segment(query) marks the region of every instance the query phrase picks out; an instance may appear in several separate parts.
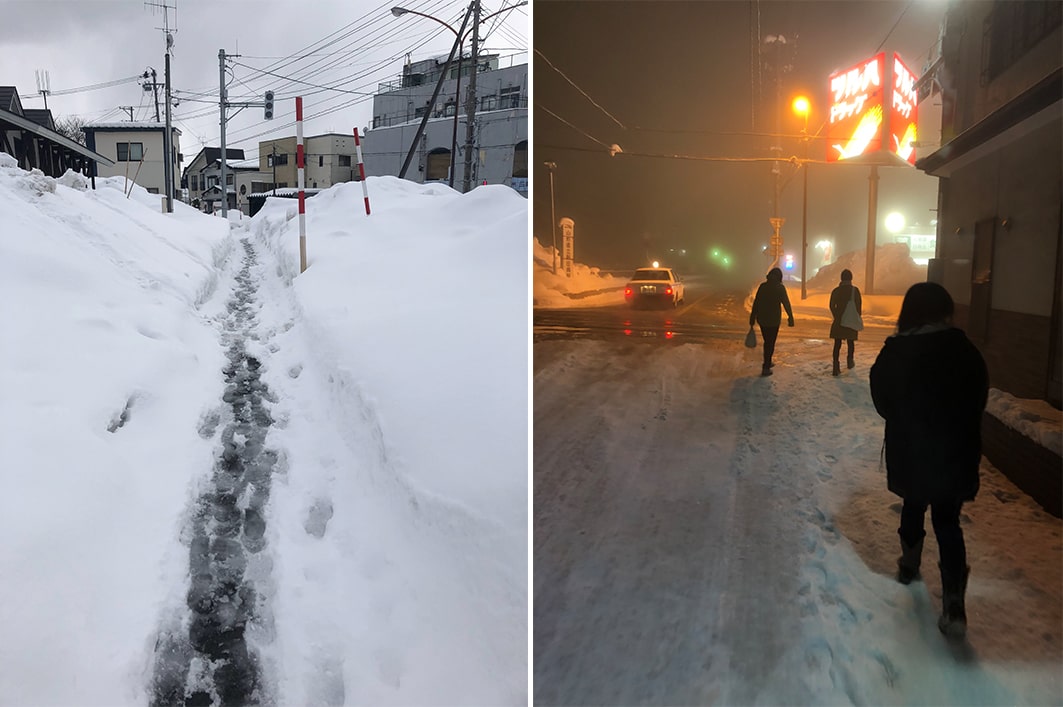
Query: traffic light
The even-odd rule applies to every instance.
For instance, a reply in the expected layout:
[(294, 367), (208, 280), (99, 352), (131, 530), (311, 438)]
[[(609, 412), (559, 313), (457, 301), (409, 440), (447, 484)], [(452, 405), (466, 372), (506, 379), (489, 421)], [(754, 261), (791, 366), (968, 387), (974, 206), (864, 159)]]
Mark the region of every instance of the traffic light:
[(264, 118), (267, 120), (272, 120), (274, 115), (274, 91), (266, 91), (264, 97)]

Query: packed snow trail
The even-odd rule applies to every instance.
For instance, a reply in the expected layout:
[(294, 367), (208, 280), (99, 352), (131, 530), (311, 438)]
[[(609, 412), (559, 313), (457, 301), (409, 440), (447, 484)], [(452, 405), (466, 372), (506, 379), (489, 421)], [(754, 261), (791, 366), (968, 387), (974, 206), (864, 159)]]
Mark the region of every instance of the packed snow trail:
[(1063, 700), (1061, 594), (1061, 525), (984, 461), (981, 493), (962, 513), (972, 578), (968, 589), (969, 643), (953, 649), (935, 626), (941, 598), (936, 543), (929, 525), (923, 556), (923, 581), (905, 587), (894, 580), (900, 500), (887, 491), (880, 460), (882, 425), (869, 399), (867, 376), (878, 347), (857, 344), (856, 368), (830, 376), (830, 339), (789, 339), (778, 349), (773, 377), (760, 378), (760, 350), (745, 350), (736, 339), (695, 345), (653, 341), (544, 340), (534, 343), (534, 703), (538, 704), (904, 704), (979, 705), (1058, 704)]
[(247, 351), (247, 340), (254, 336), (257, 287), (251, 273), (257, 258), (247, 238), (242, 243), (244, 255), (223, 325), (222, 341), (227, 347), (228, 364), (225, 370), (224, 412), (205, 421), (200, 430), (204, 437), (213, 437), (224, 415), (225, 423), (211, 481), (194, 505), (191, 522), (187, 631), (163, 630), (156, 647), (153, 705), (240, 705), (266, 702), (259, 657), (246, 638), (250, 627), (257, 626), (262, 633), (269, 632), (271, 619), (255, 586), (266, 578), (271, 562), (262, 554), (265, 548), (265, 510), (279, 454), (266, 446), (266, 438), (273, 420), (265, 404), (273, 398), (260, 376), (261, 362)]

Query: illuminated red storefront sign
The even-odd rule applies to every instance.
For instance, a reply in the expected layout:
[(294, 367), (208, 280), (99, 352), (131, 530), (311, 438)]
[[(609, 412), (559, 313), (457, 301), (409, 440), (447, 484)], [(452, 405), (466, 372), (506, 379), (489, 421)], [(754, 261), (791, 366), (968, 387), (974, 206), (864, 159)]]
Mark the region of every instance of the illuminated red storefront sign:
[(915, 153), (912, 144), (916, 138), (917, 113), (916, 108), (915, 78), (895, 53), (892, 57), (891, 65), (887, 65), (885, 53), (881, 53), (844, 71), (833, 74), (830, 78), (830, 106), (827, 148), (827, 162), (852, 161), (895, 165), (897, 158), (914, 165)]

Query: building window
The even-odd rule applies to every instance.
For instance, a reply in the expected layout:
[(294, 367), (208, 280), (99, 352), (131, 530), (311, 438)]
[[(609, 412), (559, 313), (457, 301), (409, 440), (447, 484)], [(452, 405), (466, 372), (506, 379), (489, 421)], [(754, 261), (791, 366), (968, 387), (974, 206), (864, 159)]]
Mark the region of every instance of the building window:
[(226, 184), (229, 185), (233, 185), (234, 183), (234, 175), (232, 174), (227, 174), (226, 177)]
[(319, 155), (319, 167), (323, 167), (323, 155)]
[(288, 155), (284, 153), (273, 155), (272, 154), (267, 156), (267, 167), (280, 166), (284, 166), (288, 164)]
[(431, 151), (428, 156), (425, 181), (444, 180), (448, 178), (451, 161), (451, 155), (450, 151), (444, 148), (436, 148)]
[(339, 166), (344, 167), (351, 167), (351, 155), (338, 155), (338, 162)]
[(516, 144), (514, 148), (513, 165), (512, 176), (518, 178), (528, 178), (528, 172), (527, 168), (528, 160), (528, 141), (523, 141)]
[(512, 86), (510, 87), (502, 88), (500, 92), (500, 103), (502, 108), (519, 108), (521, 104), (521, 86)]
[(147, 187), (147, 189), (148, 193), (153, 194), (159, 194), (159, 188), (155, 187)]
[(205, 185), (207, 189), (213, 188), (213, 187), (217, 186), (218, 180), (218, 175), (211, 175), (206, 177)]
[(143, 144), (138, 142), (125, 142), (123, 143), (117, 143), (117, 161), (143, 161)]
[(198, 191), (198, 177), (194, 175), (190, 177), (190, 191)]

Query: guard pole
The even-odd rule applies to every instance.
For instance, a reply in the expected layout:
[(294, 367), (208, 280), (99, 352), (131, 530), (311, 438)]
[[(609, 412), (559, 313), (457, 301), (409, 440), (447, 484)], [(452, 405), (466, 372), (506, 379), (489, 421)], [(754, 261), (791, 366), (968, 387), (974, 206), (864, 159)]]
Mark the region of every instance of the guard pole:
[(300, 273), (305, 272), (307, 265), (306, 236), (305, 225), (305, 161), (303, 135), (303, 114), (302, 97), (296, 97), (297, 158), (298, 211), (300, 240)]
[(365, 211), (366, 215), (370, 215), (370, 207), (363, 160), (360, 139), (358, 130), (356, 127), (353, 129), (356, 151), (358, 168), (364, 197)]

